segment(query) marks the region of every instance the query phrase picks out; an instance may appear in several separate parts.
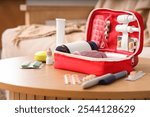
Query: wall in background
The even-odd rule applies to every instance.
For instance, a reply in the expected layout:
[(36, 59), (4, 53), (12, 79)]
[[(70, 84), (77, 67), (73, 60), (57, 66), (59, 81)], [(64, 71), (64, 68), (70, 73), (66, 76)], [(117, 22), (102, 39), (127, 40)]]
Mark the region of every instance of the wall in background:
[[(25, 0), (0, 0), (0, 36), (2, 35), (3, 31), (7, 29), (8, 28), (10, 28), (15, 27), (19, 25), (23, 25), (25, 23), (24, 19), (25, 20), (24, 12), (21, 12), (19, 8), (20, 6), (20, 4), (25, 4)], [(0, 42), (0, 49), (1, 47), (1, 40)]]
[(27, 5), (36, 5), (39, 6), (37, 5), (50, 6), (95, 6), (95, 5), (98, 0), (26, 0)]
[(97, 0), (26, 0), (26, 5), (22, 7), (22, 10), (25, 11), (25, 23), (28, 24), (46, 24), (44, 23), (51, 20), (55, 20), (57, 18), (65, 18), (66, 20), (70, 20), (87, 19), (87, 18), (89, 14), (93, 9), (97, 2)]

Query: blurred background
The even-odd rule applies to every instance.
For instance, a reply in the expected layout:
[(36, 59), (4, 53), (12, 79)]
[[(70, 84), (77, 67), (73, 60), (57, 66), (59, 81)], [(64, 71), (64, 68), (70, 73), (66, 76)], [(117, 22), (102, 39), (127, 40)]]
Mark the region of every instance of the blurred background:
[[(91, 11), (95, 8), (108, 8), (118, 10), (134, 10), (138, 12), (142, 15), (144, 22), (144, 35), (145, 37), (144, 42), (144, 46), (146, 47), (150, 47), (150, 0), (0, 0), (0, 37), (1, 35), (0, 42), (0, 48), (4, 48), (4, 46), (9, 49), (11, 45), (13, 48), (12, 50), (17, 48), (9, 42), (11, 42), (13, 36), (10, 36), (16, 34), (12, 28), (23, 25), (38, 24), (54, 24), (55, 22), (55, 18), (65, 18), (68, 22), (69, 20), (74, 21), (83, 21), (86, 23), (87, 18)], [(7, 30), (7, 35), (6, 33), (4, 38), (3, 36), (3, 43), (2, 40), (2, 33), (3, 35), (5, 30)], [(22, 50), (25, 50), (24, 44), (22, 44)], [(14, 52), (13, 56), (19, 55)], [(10, 55), (7, 53), (8, 51), (3, 52), (8, 54), (4, 54), (6, 55)], [(30, 41), (22, 41), (22, 43), (25, 42), (25, 43)], [(6, 29), (11, 29), (11, 35), (10, 31)], [(18, 47), (18, 49), (21, 53), (25, 52), (20, 51)], [(79, 34), (78, 38), (81, 37)], [(18, 54), (21, 55), (23, 54)]]
[[(98, 0), (0, 0), (0, 35), (8, 28), (13, 28), (19, 25), (37, 23), (45, 23), (48, 19), (51, 20), (56, 18), (56, 16), (59, 17), (63, 17), (69, 19), (84, 19), (88, 16), (89, 12), (93, 9), (97, 1)], [(0, 40), (0, 48), (2, 47), (1, 42)]]

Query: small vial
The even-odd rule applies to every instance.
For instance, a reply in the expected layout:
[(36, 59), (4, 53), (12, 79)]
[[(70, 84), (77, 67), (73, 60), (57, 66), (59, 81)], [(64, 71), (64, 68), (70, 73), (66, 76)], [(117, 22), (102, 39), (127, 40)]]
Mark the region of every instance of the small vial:
[(134, 49), (134, 42), (129, 42), (129, 51), (133, 51)]
[(120, 48), (121, 46), (121, 40), (118, 40), (117, 43), (117, 47)]
[(46, 60), (46, 64), (51, 65), (53, 64), (52, 52), (50, 48), (49, 48), (46, 53), (47, 55)]

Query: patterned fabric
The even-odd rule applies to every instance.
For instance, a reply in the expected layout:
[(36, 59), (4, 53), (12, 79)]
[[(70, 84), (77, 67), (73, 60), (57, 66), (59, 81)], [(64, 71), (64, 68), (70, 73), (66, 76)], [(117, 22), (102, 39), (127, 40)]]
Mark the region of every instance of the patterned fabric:
[[(28, 25), (18, 26), (16, 30), (16, 34), (17, 33), (13, 40), (14, 45), (18, 46), (20, 42), (20, 41), (30, 39), (36, 39), (41, 37), (45, 37), (52, 36), (56, 34), (56, 27), (54, 26), (43, 25), (35, 24), (31, 24), (33, 25)], [(80, 22), (78, 23), (67, 23), (65, 27), (65, 33), (66, 35), (77, 32), (84, 32), (85, 28), (85, 22)]]

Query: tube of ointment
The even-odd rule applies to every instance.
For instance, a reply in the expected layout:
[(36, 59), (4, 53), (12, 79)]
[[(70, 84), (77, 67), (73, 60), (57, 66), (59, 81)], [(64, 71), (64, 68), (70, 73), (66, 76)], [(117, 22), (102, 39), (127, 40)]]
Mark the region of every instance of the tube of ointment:
[(123, 72), (119, 72), (115, 74), (113, 74), (109, 73), (99, 77), (93, 79), (85, 82), (82, 84), (82, 88), (85, 89), (92, 87), (96, 85), (100, 85), (98, 84), (102, 85), (106, 85), (111, 83), (117, 80), (126, 76), (127, 76), (128, 72), (126, 71), (121, 71)]

